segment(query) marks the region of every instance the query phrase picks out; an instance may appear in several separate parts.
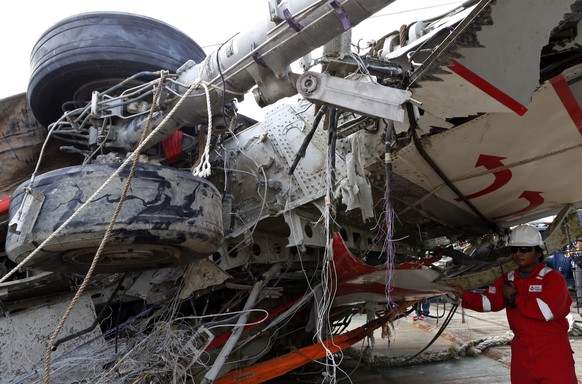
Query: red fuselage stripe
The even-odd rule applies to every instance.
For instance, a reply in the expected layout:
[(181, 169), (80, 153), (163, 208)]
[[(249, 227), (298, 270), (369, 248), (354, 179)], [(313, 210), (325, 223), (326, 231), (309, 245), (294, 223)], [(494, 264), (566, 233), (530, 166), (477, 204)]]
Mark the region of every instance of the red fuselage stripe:
[(549, 80), (550, 81), (555, 91), (581, 135), (582, 135), (582, 111), (564, 76), (561, 74)]
[(494, 86), (486, 80), (473, 72), (454, 59), (451, 59), (454, 65), (447, 67), (461, 77), (474, 85), (490, 96), (516, 113), (520, 116), (524, 115), (527, 111), (527, 108), (517, 101), (499, 89)]

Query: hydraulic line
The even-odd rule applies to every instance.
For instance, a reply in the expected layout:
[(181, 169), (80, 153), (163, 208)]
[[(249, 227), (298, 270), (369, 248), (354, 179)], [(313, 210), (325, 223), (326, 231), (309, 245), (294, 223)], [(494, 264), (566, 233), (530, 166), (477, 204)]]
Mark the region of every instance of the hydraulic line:
[(288, 172), (291, 176), (293, 174), (296, 167), (301, 159), (305, 156), (306, 150), (313, 137), (314, 134), (322, 118), (327, 111), (327, 106), (322, 106), (317, 113), (313, 122), (312, 126), (310, 130), (307, 134)]
[(94, 321), (89, 327), (67, 336), (59, 339), (52, 345), (52, 350), (56, 351), (58, 346), (63, 343), (81, 336), (91, 331), (99, 325), (100, 321), (104, 318), (106, 311), (122, 286), (123, 282), (128, 273), (125, 273), (121, 278), (117, 285), (104, 306), (97, 316)]
[(441, 179), (475, 214), (491, 229), (496, 233), (502, 234), (502, 231), (492, 222), (485, 217), (464, 195), (451, 181), (438, 166), (425, 150), (420, 141), (416, 132), (417, 127), (412, 104), (407, 103), (406, 107), (408, 113), (408, 117), (411, 125), (410, 129), (414, 145), (422, 157)]

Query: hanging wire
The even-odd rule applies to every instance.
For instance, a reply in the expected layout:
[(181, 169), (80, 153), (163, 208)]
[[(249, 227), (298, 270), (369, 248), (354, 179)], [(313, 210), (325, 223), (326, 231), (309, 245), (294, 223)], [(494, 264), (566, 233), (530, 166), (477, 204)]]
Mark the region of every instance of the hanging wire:
[(386, 180), (384, 198), (384, 230), (385, 232), (384, 251), (386, 255), (386, 273), (385, 292), (387, 305), (390, 306), (392, 302), (391, 295), (394, 272), (395, 255), (393, 243), (394, 221), (394, 211), (392, 201), (393, 168), (392, 163), (392, 152), (394, 144), (394, 133), (392, 124), (387, 124), (386, 127), (385, 157), (384, 161), (385, 165), (385, 176)]
[[(337, 288), (337, 275), (333, 261), (333, 241), (334, 209), (335, 199), (334, 194), (336, 177), (335, 170), (335, 151), (337, 136), (337, 111), (334, 107), (329, 110), (328, 123), (328, 146), (326, 166), (326, 182), (327, 190), (325, 200), (325, 206), (324, 217), (326, 237), (326, 246), (323, 258), (323, 264), (321, 274), (322, 291), (321, 298), (318, 299), (318, 310), (317, 314), (315, 340), (320, 343), (322, 343), (329, 338), (333, 344), (332, 325), (329, 316)], [(336, 354), (332, 353), (323, 343), (326, 355), (325, 368), (326, 380), (332, 383), (336, 383), (337, 369), (339, 364)]]

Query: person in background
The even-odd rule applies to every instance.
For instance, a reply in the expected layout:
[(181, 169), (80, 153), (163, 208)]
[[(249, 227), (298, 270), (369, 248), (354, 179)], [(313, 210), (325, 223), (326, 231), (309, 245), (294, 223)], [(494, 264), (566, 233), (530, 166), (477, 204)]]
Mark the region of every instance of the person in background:
[(576, 243), (576, 249), (572, 256), (573, 271), (574, 283), (574, 287), (576, 294), (576, 304), (578, 308), (582, 305), (582, 239), (578, 239)]
[(423, 320), (429, 315), (430, 311), (430, 302), (427, 300), (420, 302), (414, 305), (416, 314), (412, 317), (414, 321), (419, 320)]
[(513, 261), (517, 264), (518, 269), (505, 273), (482, 293), (466, 291), (456, 287), (456, 292), (462, 299), (463, 307), (481, 312), (506, 310), (509, 325), (514, 334), (511, 344), (511, 363), (510, 374), (512, 383), (551, 383), (562, 384), (577, 383), (573, 355), (568, 336), (569, 323), (567, 319), (572, 301), (564, 278), (559, 272), (543, 265), (543, 243), (540, 233), (535, 227), (528, 225), (519, 225), (510, 232), (509, 244)]

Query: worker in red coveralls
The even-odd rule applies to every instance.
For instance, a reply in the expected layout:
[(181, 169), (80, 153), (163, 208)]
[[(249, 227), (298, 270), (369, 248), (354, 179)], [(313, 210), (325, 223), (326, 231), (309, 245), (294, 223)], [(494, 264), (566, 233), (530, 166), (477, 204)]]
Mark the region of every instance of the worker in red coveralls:
[(511, 383), (549, 383), (564, 384), (577, 383), (573, 355), (568, 336), (569, 322), (566, 317), (570, 314), (571, 298), (564, 278), (559, 272), (546, 267), (543, 263), (542, 239), (538, 229), (529, 225), (519, 225), (511, 231), (509, 242), (512, 258), (519, 268), (505, 273), (482, 293), (465, 291), (457, 287), (456, 292), (462, 299), (463, 307), (481, 312), (506, 310), (509, 325), (514, 334), (511, 346), (512, 355), (511, 362)]

